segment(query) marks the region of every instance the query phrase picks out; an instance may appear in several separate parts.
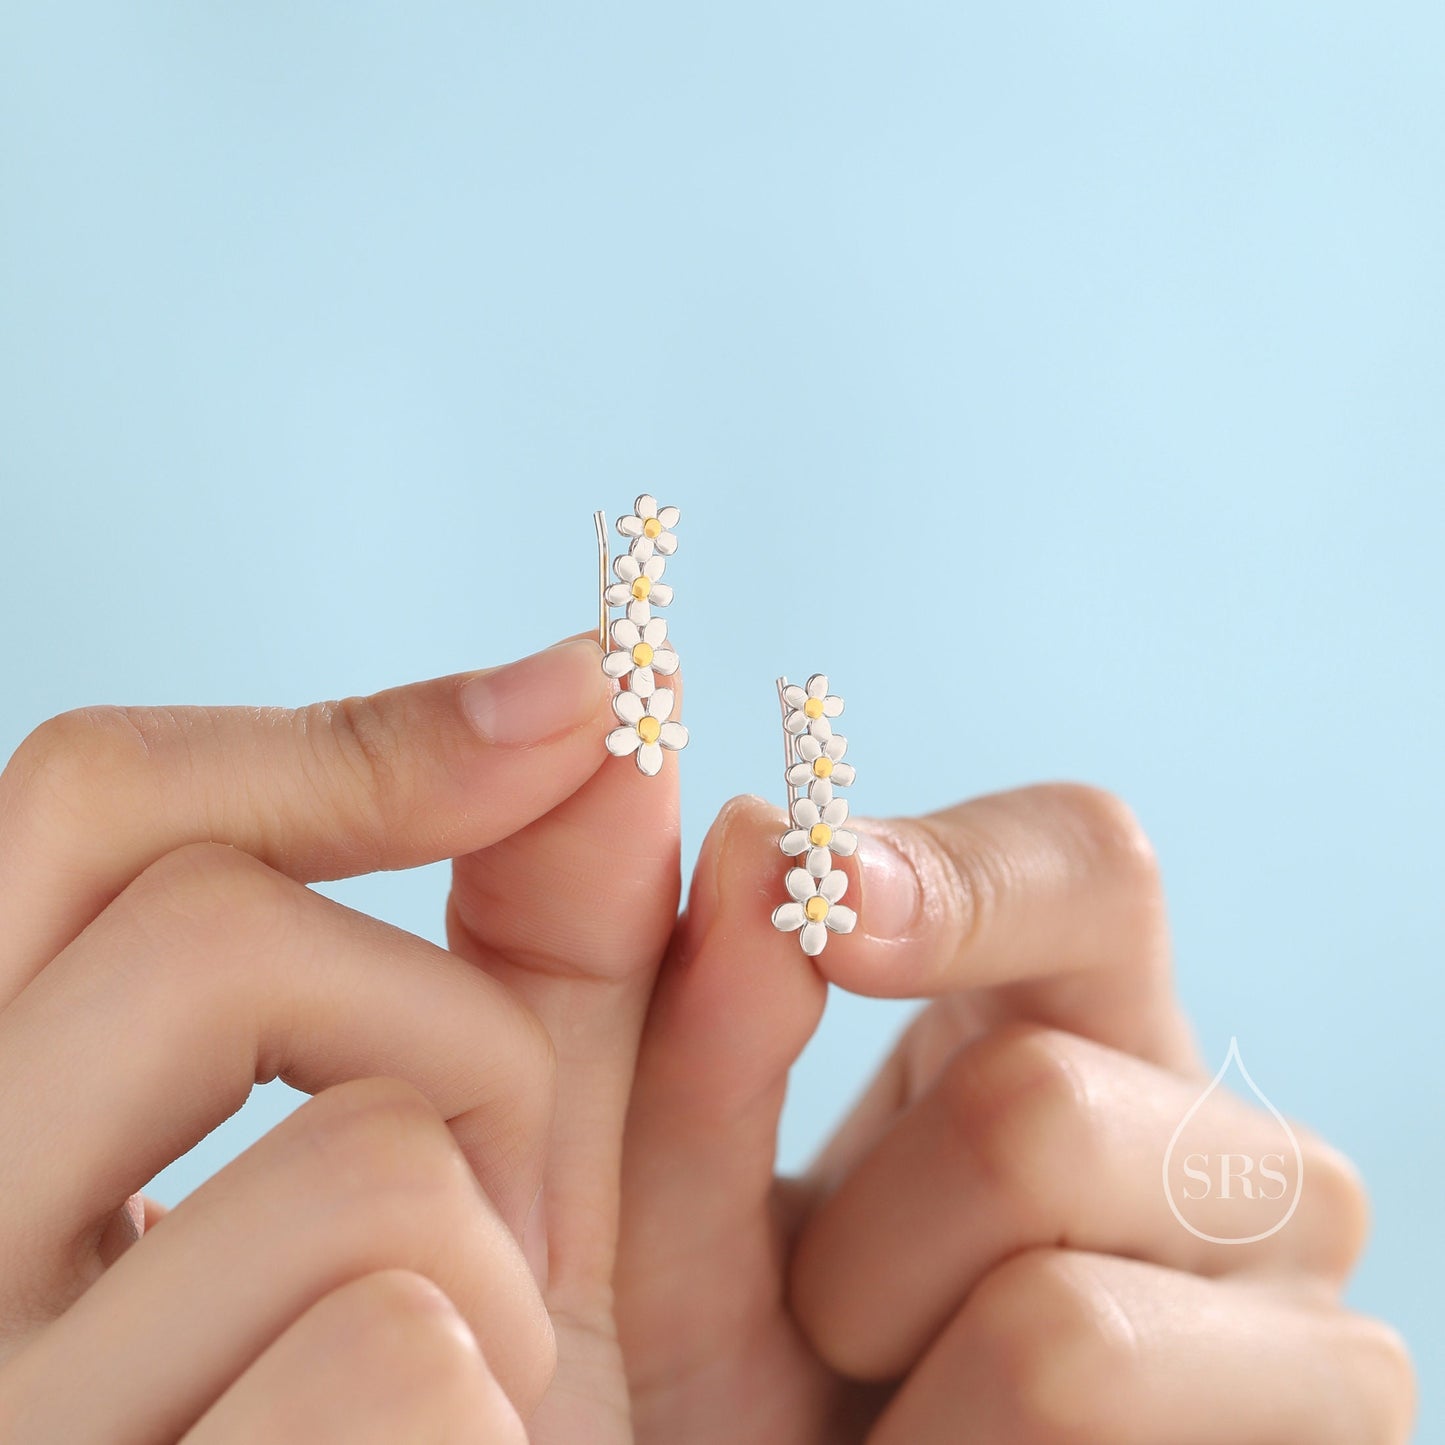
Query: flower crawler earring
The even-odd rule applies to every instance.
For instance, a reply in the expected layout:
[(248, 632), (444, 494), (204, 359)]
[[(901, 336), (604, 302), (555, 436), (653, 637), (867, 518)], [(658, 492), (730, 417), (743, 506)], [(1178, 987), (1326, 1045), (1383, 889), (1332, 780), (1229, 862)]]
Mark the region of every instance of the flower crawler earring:
[(799, 931), (802, 950), (812, 957), (822, 952), (831, 933), (850, 933), (858, 922), (855, 910), (839, 903), (847, 888), (846, 874), (833, 867), (833, 855), (851, 856), (857, 848), (858, 836), (843, 826), (848, 818), (848, 803), (832, 791), (855, 781), (854, 766), (842, 761), (847, 747), (846, 738), (834, 732), (831, 720), (843, 712), (843, 699), (828, 692), (828, 678), (814, 673), (803, 687), (788, 684), (783, 676), (776, 680), (783, 719), (789, 826), (778, 843), (783, 853), (793, 858), (806, 854), (804, 865), (789, 868), (784, 882), (791, 899), (772, 911), (773, 926), (784, 932)]
[[(620, 682), (612, 706), (621, 725), (608, 733), (604, 744), (614, 756), (634, 755), (638, 769), (649, 777), (661, 771), (664, 749), (678, 751), (688, 743), (688, 729), (671, 718), (676, 693), (670, 688), (657, 686), (657, 676), (670, 677), (678, 668), (679, 658), (667, 640), (667, 622), (652, 614), (653, 607), (667, 607), (673, 599), (673, 587), (662, 581), (667, 559), (677, 548), (674, 529), (681, 515), (677, 507), (658, 507), (656, 499), (645, 493), (636, 499), (633, 512), (618, 519), (617, 531), (629, 540), (629, 550), (611, 565), (617, 581), (608, 581), (609, 561), (605, 514), (600, 510), (594, 515), (599, 551), (599, 635), (604, 673)], [(611, 608), (625, 606), (625, 616), (611, 621)]]

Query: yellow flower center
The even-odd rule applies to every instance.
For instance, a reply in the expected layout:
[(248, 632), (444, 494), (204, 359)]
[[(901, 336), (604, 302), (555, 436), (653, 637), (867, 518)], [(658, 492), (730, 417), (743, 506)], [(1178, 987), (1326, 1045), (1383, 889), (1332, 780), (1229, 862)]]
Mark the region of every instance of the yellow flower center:
[(816, 720), (824, 715), (824, 705), (822, 700), (817, 698), (808, 698), (804, 704), (803, 711), (806, 717)]
[(821, 778), (826, 778), (832, 775), (834, 768), (833, 760), (825, 756), (820, 756), (813, 761), (812, 769), (815, 775)]
[(652, 580), (646, 576), (638, 576), (631, 585), (632, 596), (637, 599), (647, 599), (652, 589)]
[(650, 666), (654, 659), (654, 650), (652, 646), (644, 641), (641, 641), (632, 648), (631, 654), (634, 665), (638, 667)]
[(656, 538), (664, 530), (660, 520), (656, 517), (652, 517), (645, 520), (643, 524), (643, 534), (649, 538)]
[(815, 895), (807, 899), (804, 905), (804, 911), (808, 920), (815, 922), (824, 920), (829, 910), (828, 900), (819, 895)]
[(827, 847), (832, 839), (832, 828), (825, 823), (820, 822), (812, 826), (809, 832), (810, 843), (818, 847)]
[(656, 743), (660, 735), (661, 723), (657, 718), (651, 715), (644, 715), (637, 724), (637, 730), (644, 743)]

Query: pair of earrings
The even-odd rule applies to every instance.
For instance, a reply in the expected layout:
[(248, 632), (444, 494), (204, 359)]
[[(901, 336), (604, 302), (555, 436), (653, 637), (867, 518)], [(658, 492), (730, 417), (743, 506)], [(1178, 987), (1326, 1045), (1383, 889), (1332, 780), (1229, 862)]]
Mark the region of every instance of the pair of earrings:
[[(667, 621), (652, 612), (673, 601), (673, 588), (663, 580), (668, 559), (676, 552), (679, 508), (659, 507), (655, 496), (641, 494), (632, 512), (617, 519), (616, 529), (628, 542), (628, 551), (610, 563), (605, 513), (594, 513), (599, 553), (599, 634), (604, 672), (620, 684), (612, 705), (620, 725), (606, 735), (606, 749), (617, 757), (633, 756), (641, 773), (654, 777), (661, 770), (665, 751), (679, 751), (690, 741), (687, 728), (673, 717), (675, 691), (657, 682), (676, 673), (680, 660), (667, 639)], [(858, 836), (846, 827), (849, 803), (834, 792), (853, 783), (856, 770), (844, 760), (848, 740), (832, 726), (845, 707), (841, 697), (829, 692), (826, 674), (813, 674), (802, 687), (776, 679), (782, 714), (789, 823), (777, 843), (786, 857), (804, 860), (788, 869), (783, 882), (789, 897), (772, 911), (772, 923), (781, 932), (798, 932), (802, 950), (811, 957), (821, 953), (831, 933), (850, 933), (858, 922), (855, 910), (841, 903), (848, 877), (832, 861), (855, 853)], [(612, 611), (624, 607), (624, 615), (613, 620)]]

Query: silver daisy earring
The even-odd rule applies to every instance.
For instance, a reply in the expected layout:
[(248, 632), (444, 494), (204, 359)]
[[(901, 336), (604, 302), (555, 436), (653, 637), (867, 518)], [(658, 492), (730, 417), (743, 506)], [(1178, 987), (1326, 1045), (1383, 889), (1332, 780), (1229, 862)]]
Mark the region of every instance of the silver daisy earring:
[(832, 720), (843, 712), (843, 698), (829, 693), (827, 675), (814, 673), (803, 687), (789, 684), (784, 676), (777, 679), (784, 737), (789, 826), (778, 841), (782, 852), (793, 859), (806, 854), (803, 865), (790, 867), (784, 881), (791, 900), (781, 904), (772, 913), (773, 926), (784, 932), (800, 931), (801, 948), (811, 957), (822, 953), (830, 933), (850, 933), (858, 922), (855, 910), (839, 903), (847, 888), (846, 874), (833, 867), (833, 856), (848, 857), (857, 850), (858, 836), (844, 826), (848, 818), (848, 802), (834, 794), (834, 788), (851, 785), (856, 775), (853, 766), (843, 761), (847, 739), (833, 730)]
[[(675, 751), (687, 746), (689, 730), (671, 717), (676, 695), (671, 687), (658, 687), (657, 676), (669, 677), (678, 670), (679, 657), (667, 641), (667, 621), (654, 615), (652, 609), (670, 605), (674, 589), (662, 580), (668, 559), (678, 545), (673, 529), (681, 516), (677, 506), (659, 507), (655, 498), (645, 493), (636, 499), (633, 512), (617, 519), (617, 531), (629, 541), (628, 551), (610, 564), (616, 580), (609, 581), (609, 557), (605, 514), (600, 510), (594, 514), (599, 553), (599, 640), (603, 651), (602, 669), (620, 684), (612, 705), (620, 725), (607, 734), (604, 745), (615, 756), (634, 755), (638, 769), (649, 777), (661, 771), (664, 749)], [(612, 621), (612, 608), (625, 607), (625, 615)]]

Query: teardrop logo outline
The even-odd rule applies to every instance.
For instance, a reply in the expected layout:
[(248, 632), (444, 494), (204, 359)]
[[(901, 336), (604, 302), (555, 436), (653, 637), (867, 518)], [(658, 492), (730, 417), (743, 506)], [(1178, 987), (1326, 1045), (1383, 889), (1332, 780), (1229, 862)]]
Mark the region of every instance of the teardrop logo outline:
[[(1177, 1221), (1194, 1236), (1206, 1242), (1229, 1245), (1243, 1245), (1258, 1242), (1275, 1234), (1287, 1224), (1297, 1208), (1301, 1197), (1304, 1179), (1304, 1160), (1298, 1141), (1290, 1125), (1254, 1081), (1243, 1061), (1238, 1048), (1237, 1037), (1231, 1036), (1229, 1048), (1224, 1061), (1208, 1085), (1183, 1117), (1172, 1135), (1164, 1153), (1162, 1168), (1163, 1191), (1170, 1208)], [(1290, 1143), (1296, 1163), (1296, 1181), (1293, 1198), (1284, 1214), (1271, 1228), (1247, 1237), (1214, 1236), (1198, 1229), (1185, 1218), (1175, 1201), (1170, 1187), (1169, 1170), (1175, 1147), (1181, 1135), (1195, 1114), (1219, 1086), (1229, 1068), (1231, 1061), (1235, 1064), (1251, 1091), (1280, 1125)]]

